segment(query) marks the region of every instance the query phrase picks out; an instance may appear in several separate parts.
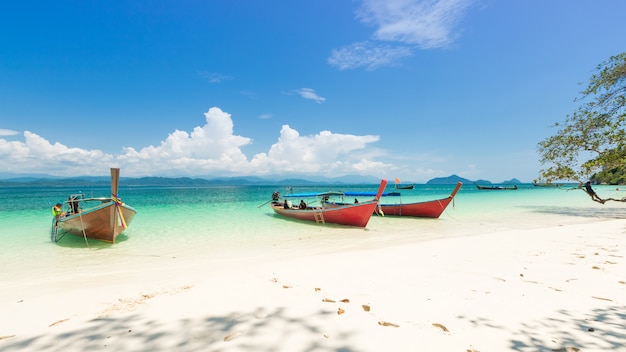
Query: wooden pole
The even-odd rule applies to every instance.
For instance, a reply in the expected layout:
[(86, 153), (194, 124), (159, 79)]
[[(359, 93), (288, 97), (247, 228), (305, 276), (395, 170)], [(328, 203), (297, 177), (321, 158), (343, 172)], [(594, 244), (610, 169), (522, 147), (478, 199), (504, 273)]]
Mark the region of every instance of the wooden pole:
[(118, 168), (111, 168), (111, 190), (112, 196), (118, 197), (118, 191), (119, 175), (120, 169)]

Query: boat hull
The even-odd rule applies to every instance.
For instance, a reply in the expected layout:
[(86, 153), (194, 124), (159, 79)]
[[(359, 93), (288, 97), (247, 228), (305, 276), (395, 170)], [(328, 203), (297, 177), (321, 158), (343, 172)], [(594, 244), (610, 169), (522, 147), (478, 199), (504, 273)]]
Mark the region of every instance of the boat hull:
[[(118, 205), (114, 202), (110, 201), (95, 207), (84, 210), (79, 213), (59, 218), (58, 225), (59, 232), (73, 235), (107, 242), (114, 243), (117, 238), (132, 221), (136, 213), (134, 209), (124, 204)], [(116, 207), (121, 211), (126, 227), (123, 226)]]
[(400, 204), (381, 204), (378, 212), (382, 211), (385, 216), (401, 216), (416, 217), (435, 218), (439, 218), (440, 216), (452, 200), (452, 198), (447, 198), (436, 200), (416, 203)]
[(374, 212), (377, 205), (377, 201), (371, 201), (353, 205), (349, 205), (333, 207), (310, 208), (304, 209), (293, 208), (287, 209), (280, 203), (272, 203), (271, 206), (275, 213), (283, 216), (299, 220), (308, 221), (312, 221), (320, 223), (331, 223), (350, 226), (362, 227), (366, 227), (369, 220)]
[(271, 207), (275, 213), (283, 216), (299, 220), (308, 221), (314, 221), (318, 223), (331, 223), (350, 226), (365, 227), (369, 221), (388, 182), (383, 179), (373, 200), (361, 203), (336, 205), (331, 203), (323, 202), (321, 207), (293, 208), (287, 208), (277, 200), (271, 203)]
[(451, 194), (446, 198), (435, 200), (421, 202), (401, 204), (380, 204), (377, 210), (378, 211), (382, 210), (382, 213), (386, 216), (401, 216), (416, 217), (435, 218), (439, 218), (443, 212), (452, 201), (462, 186), (462, 182), (459, 182)]

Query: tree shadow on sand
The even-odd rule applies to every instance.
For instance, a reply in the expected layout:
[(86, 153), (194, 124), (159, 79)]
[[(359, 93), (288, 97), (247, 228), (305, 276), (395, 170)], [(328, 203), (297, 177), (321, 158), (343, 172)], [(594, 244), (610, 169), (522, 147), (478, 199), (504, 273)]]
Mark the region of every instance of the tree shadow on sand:
[[(1, 341), (0, 348), (4, 351), (86, 351), (90, 350), (133, 351), (222, 351), (227, 350), (268, 352), (285, 351), (294, 346), (300, 351), (321, 351), (351, 352), (363, 350), (350, 345), (352, 335), (348, 332), (335, 333), (330, 339), (320, 327), (306, 321), (317, 321), (320, 315), (335, 314), (321, 311), (314, 313), (315, 317), (292, 318), (281, 308), (262, 318), (247, 319), (258, 315), (258, 309), (244, 314), (234, 313), (224, 316), (207, 316), (202, 318), (177, 320), (174, 329), (171, 321), (147, 320), (135, 314), (117, 318), (101, 318), (88, 321), (81, 328), (57, 333), (52, 332), (29, 338), (15, 337), (15, 341)], [(626, 306), (610, 306), (590, 311), (584, 314), (561, 310), (539, 320), (521, 323), (519, 330), (509, 331), (507, 336), (513, 336), (509, 343), (509, 350), (523, 352), (553, 352), (621, 350), (626, 342)], [(480, 318), (472, 318), (469, 322), (477, 327), (497, 330), (508, 329), (495, 322)], [(295, 333), (299, 334), (297, 344), (285, 342)], [(477, 341), (490, 338), (487, 336), (476, 336)], [(414, 339), (419, 340), (420, 336), (416, 334)], [(247, 322), (241, 331), (243, 321)]]
[[(0, 350), (5, 351), (78, 351), (100, 350), (121, 351), (215, 351), (232, 350), (269, 352), (286, 350), (284, 343), (292, 333), (298, 333), (298, 351), (330, 350), (344, 352), (356, 351), (348, 345), (350, 333), (334, 333), (331, 339), (323, 332), (321, 327), (306, 322), (318, 320), (320, 315), (328, 315), (333, 313), (322, 311), (315, 313), (315, 317), (292, 318), (288, 316), (282, 308), (268, 314), (261, 318), (254, 318), (263, 307), (255, 311), (244, 313), (232, 313), (227, 316), (210, 316), (194, 319), (178, 319), (173, 325), (171, 321), (149, 320), (135, 314), (118, 317), (99, 318), (86, 322), (81, 328), (54, 333), (54, 326), (49, 333), (27, 338), (14, 337), (0, 342)], [(259, 338), (263, 343), (259, 344)]]
[[(541, 321), (525, 323), (522, 330), (512, 333), (520, 337), (511, 341), (511, 351), (551, 351), (555, 352), (576, 351), (575, 347), (581, 351), (614, 351), (623, 350), (626, 340), (626, 306), (611, 306), (604, 308), (594, 309), (584, 316), (575, 315), (565, 310), (558, 311), (557, 316), (547, 317)], [(547, 334), (551, 341), (544, 341)], [(546, 346), (547, 342), (551, 343), (551, 346)], [(581, 334), (585, 335), (581, 341)], [(553, 347), (558, 344), (561, 347)]]
[(525, 208), (535, 213), (551, 214), (568, 216), (579, 217), (585, 217), (599, 219), (622, 219), (626, 218), (626, 207), (617, 207), (599, 208), (593, 207), (585, 208), (561, 206), (562, 207), (548, 206), (528, 206), (523, 208)]
[[(509, 341), (510, 347), (506, 350), (522, 352), (547, 352), (600, 351), (622, 351), (626, 343), (626, 306), (611, 306), (605, 308), (595, 309), (582, 316), (578, 313), (574, 314), (566, 310), (559, 310), (554, 315), (545, 317), (538, 321), (520, 323), (521, 328), (517, 331), (512, 330), (507, 333), (515, 337)], [(488, 319), (472, 318), (469, 323), (477, 327), (499, 330), (508, 329)], [(487, 336), (476, 336), (478, 340), (490, 338)], [(468, 319), (461, 316), (460, 319)]]

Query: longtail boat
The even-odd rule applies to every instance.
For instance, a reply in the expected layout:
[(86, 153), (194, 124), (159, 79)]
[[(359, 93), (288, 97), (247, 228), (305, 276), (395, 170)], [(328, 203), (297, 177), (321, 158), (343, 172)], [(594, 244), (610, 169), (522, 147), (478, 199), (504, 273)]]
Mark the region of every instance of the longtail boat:
[(402, 185), (399, 179), (397, 178), (395, 178), (395, 189), (407, 190), (411, 190), (414, 189), (415, 185), (413, 184)]
[(563, 184), (557, 183), (553, 183), (547, 182), (543, 183), (533, 182), (533, 186), (536, 187), (554, 187), (559, 188), (563, 186), (565, 185)]
[(379, 211), (381, 211), (380, 215), (391, 216), (404, 216), (415, 217), (438, 218), (452, 201), (462, 186), (462, 182), (458, 182), (455, 188), (447, 198), (420, 202), (408, 203), (386, 204), (384, 203), (379, 205)]
[[(387, 180), (382, 180), (374, 199), (355, 204), (349, 203), (338, 205), (329, 202), (329, 198), (337, 196), (343, 196), (344, 192), (333, 192), (311, 193), (291, 194), (283, 196), (283, 202), (280, 201), (280, 195), (275, 192), (271, 203), (271, 207), (276, 214), (295, 219), (307, 221), (312, 221), (323, 224), (328, 223), (360, 227), (365, 227), (373, 214), (381, 196), (387, 184)], [(302, 201), (300, 205), (292, 206), (288, 198), (300, 198), (304, 199), (314, 197), (319, 200), (319, 205), (312, 206), (306, 204)]]
[(507, 186), (499, 186), (483, 185), (475, 184), (478, 190), (516, 190), (518, 189), (517, 185)]
[(111, 168), (111, 197), (87, 198), (82, 194), (73, 194), (63, 203), (59, 214), (53, 218), (51, 233), (51, 240), (56, 243), (66, 234), (113, 243), (116, 239), (130, 224), (136, 214), (136, 210), (122, 202), (118, 195), (119, 168)]
[[(376, 210), (376, 213), (383, 216), (395, 216), (414, 217), (435, 218), (439, 218), (443, 212), (452, 201), (462, 186), (462, 182), (458, 182), (455, 188), (447, 198), (419, 202), (403, 203), (401, 201), (394, 203), (385, 203), (382, 199)], [(383, 193), (383, 200), (385, 196), (392, 197), (397, 197), (401, 195), (399, 192), (393, 192), (389, 193)], [(368, 195), (367, 193), (357, 192), (346, 192), (346, 196), (351, 196)]]
[(409, 190), (414, 189), (414, 184), (410, 184), (412, 185), (396, 185), (395, 187), (396, 189)]

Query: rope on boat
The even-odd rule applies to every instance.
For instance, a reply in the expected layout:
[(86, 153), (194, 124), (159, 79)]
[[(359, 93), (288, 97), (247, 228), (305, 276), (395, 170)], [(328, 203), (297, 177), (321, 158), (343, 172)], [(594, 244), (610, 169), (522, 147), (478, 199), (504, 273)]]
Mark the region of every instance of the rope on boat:
[(124, 230), (125, 228), (126, 230), (127, 226), (126, 221), (125, 221), (121, 207), (122, 207), (123, 203), (120, 198), (117, 197), (117, 195), (112, 193), (112, 200), (114, 201), (116, 210), (118, 214), (120, 222), (120, 224)]
[[(456, 219), (448, 210), (449, 207), (445, 207), (443, 213), (444, 213), (449, 217), (453, 219)], [(452, 201), (452, 206), (456, 211), (455, 206), (455, 199), (453, 196)]]
[(269, 200), (257, 206), (257, 208), (259, 208), (271, 202), (273, 200)]
[(79, 212), (79, 217), (81, 221), (81, 224), (83, 236), (87, 246), (90, 249), (92, 249), (89, 245), (86, 234), (85, 229), (85, 228), (82, 216), (82, 212)]

